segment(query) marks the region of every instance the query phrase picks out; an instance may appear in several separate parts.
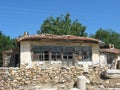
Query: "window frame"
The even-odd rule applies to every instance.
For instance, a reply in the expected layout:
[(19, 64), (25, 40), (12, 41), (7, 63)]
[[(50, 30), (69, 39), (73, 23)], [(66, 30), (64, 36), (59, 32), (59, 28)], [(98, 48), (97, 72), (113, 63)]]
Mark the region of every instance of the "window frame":
[[(92, 61), (92, 47), (90, 46), (80, 46), (82, 47), (76, 46), (65, 46), (49, 45), (32, 45), (32, 61), (62, 61), (67, 60), (67, 61), (71, 60), (84, 61)], [(37, 58), (36, 60), (35, 58), (35, 54)], [(65, 58), (66, 56), (66, 60)], [(45, 53), (46, 52), (48, 53)]]

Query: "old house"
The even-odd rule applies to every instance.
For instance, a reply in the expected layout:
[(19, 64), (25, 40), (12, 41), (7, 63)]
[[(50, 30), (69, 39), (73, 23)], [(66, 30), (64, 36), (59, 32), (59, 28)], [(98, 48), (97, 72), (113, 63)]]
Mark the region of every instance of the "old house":
[(100, 60), (99, 58), (100, 52), (99, 53), (101, 42), (98, 40), (93, 38), (76, 36), (70, 35), (57, 35), (47, 34), (33, 35), (29, 35), (26, 31), (22, 37), (17, 38), (17, 42), (19, 47), (19, 50), (15, 51), (7, 51), (3, 52), (3, 66), (13, 66), (13, 67), (17, 66), (26, 65), (29, 67), (31, 67), (35, 65), (36, 64), (50, 63), (60, 64), (64, 66), (69, 66), (81, 64), (87, 63), (85, 64), (99, 64)]
[(104, 66), (105, 65), (109, 65), (110, 67), (113, 62), (113, 60), (120, 57), (120, 49), (116, 49), (113, 44), (109, 44), (109, 48), (101, 49), (100, 50), (100, 64)]
[(68, 35), (56, 35), (46, 34), (34, 35), (30, 35), (26, 32), (23, 36), (17, 39), (17, 41), (20, 47), (20, 65), (24, 65), (25, 64), (31, 67), (32, 66), (39, 63), (40, 64), (45, 62), (52, 63), (52, 62), (56, 63), (58, 62), (62, 64), (62, 65), (66, 65), (69, 66), (79, 64), (80, 62), (84, 62), (88, 63), (97, 64), (99, 63), (99, 47), (100, 43), (99, 40), (87, 37), (83, 37)]

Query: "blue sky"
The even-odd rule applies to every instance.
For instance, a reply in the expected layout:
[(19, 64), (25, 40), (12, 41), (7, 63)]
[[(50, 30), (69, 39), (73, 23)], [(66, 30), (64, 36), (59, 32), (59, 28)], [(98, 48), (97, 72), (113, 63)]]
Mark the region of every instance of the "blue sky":
[(99, 28), (108, 29), (112, 29), (112, 30), (117, 32), (120, 33), (120, 0), (0, 0), (0, 31), (4, 32), (2, 33), (9, 36), (12, 38), (15, 38), (19, 36), (19, 35), (23, 35), (24, 31), (28, 31), (30, 35), (31, 34), (36, 34), (37, 30), (39, 30), (41, 25), (46, 18), (52, 16), (56, 17), (61, 15), (62, 14), (66, 15), (66, 12), (69, 12), (72, 20), (78, 19), (79, 22), (83, 25), (87, 27), (85, 31), (89, 34), (94, 34)]

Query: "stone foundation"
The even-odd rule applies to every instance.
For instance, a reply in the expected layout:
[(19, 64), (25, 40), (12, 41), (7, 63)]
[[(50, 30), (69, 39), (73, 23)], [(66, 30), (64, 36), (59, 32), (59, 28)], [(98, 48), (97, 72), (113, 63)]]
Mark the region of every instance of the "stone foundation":
[[(111, 79), (107, 79), (107, 80), (100, 79), (100, 73), (105, 70), (103, 68), (101, 69), (98, 67), (89, 67), (89, 68), (88, 72), (83, 72), (83, 67), (79, 66), (63, 67), (57, 67), (51, 68), (53, 67), (47, 68), (40, 68), (39, 65), (35, 65), (37, 66), (31, 68), (27, 68), (24, 66), (23, 66), (20, 68), (0, 68), (0, 90), (32, 90), (33, 87), (38, 86), (40, 87), (41, 86), (48, 84), (51, 86), (54, 86), (58, 88), (58, 90), (70, 90), (70, 88), (76, 87), (76, 85), (77, 77), (84, 74), (90, 82), (88, 85), (87, 83), (87, 87), (91, 87), (92, 86), (101, 88), (114, 87), (120, 87), (120, 80), (117, 79), (116, 81)], [(25, 89), (28, 88), (30, 89)]]
[(83, 69), (79, 67), (71, 67), (67, 68), (63, 67), (63, 68), (61, 67), (60, 69), (60, 67), (43, 69), (43, 68), (41, 69), (38, 65), (32, 68), (24, 68), (26, 67), (18, 68), (1, 68), (0, 71), (0, 90), (17, 90), (19, 88), (26, 86), (39, 85), (46, 84), (48, 83), (53, 85), (51, 86), (56, 85), (60, 84), (59, 85), (63, 84), (63, 83), (67, 85), (68, 83), (68, 87), (69, 87), (73, 86), (74, 82), (75, 80), (76, 82), (77, 76), (82, 75), (83, 71)]

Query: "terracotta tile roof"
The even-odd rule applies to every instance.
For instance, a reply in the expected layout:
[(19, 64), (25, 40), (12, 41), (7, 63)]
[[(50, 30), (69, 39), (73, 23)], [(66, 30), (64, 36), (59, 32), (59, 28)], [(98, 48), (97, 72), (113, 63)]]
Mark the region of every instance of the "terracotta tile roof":
[(108, 49), (100, 49), (100, 52), (106, 53), (110, 53), (119, 54), (120, 53), (120, 49), (110, 48)]
[(34, 40), (48, 39), (49, 40), (69, 40), (82, 41), (86, 41), (90, 42), (99, 43), (99, 40), (93, 38), (85, 37), (76, 36), (70, 35), (59, 35), (45, 34), (42, 34), (38, 35), (25, 35), (17, 39), (17, 42), (23, 41)]

